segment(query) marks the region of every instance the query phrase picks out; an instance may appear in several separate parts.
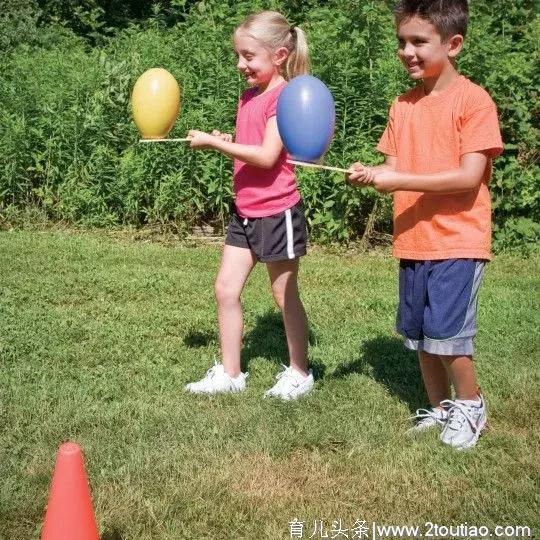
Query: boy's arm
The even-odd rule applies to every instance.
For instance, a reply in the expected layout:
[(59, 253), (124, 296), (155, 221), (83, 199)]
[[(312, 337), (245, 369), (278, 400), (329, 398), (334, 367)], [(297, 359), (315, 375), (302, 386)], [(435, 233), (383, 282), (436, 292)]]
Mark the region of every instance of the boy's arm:
[(212, 148), (219, 151), (228, 156), (254, 166), (265, 169), (270, 169), (275, 165), (283, 148), (283, 144), (279, 135), (276, 116), (273, 116), (268, 119), (265, 130), (264, 138), (261, 145), (248, 145), (231, 142), (210, 134), (195, 130), (191, 130), (187, 135), (191, 140), (190, 147), (195, 149)]
[(472, 152), (461, 155), (459, 168), (430, 174), (411, 174), (388, 169), (379, 171), (374, 174), (373, 184), (376, 189), (381, 192), (408, 191), (435, 193), (455, 193), (473, 190), (480, 185), (489, 159), (484, 152)]

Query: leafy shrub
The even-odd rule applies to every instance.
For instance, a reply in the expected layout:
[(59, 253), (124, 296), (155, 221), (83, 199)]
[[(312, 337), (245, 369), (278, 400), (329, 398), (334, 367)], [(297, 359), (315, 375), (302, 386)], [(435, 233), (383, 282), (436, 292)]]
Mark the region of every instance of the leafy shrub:
[[(94, 0), (59, 2), (53, 0), (9, 2), (0, 17), (0, 43), (7, 45), (0, 64), (0, 209), (37, 206), (50, 218), (85, 226), (142, 225), (146, 223), (170, 224), (183, 233), (204, 220), (223, 230), (232, 196), (230, 160), (214, 152), (193, 152), (182, 145), (138, 145), (138, 134), (131, 118), (129, 95), (138, 76), (150, 67), (165, 66), (182, 86), (181, 114), (171, 136), (183, 136), (189, 128), (233, 132), (238, 97), (245, 86), (236, 71), (231, 36), (235, 26), (246, 14), (264, 8), (278, 9), (304, 28), (310, 41), (313, 73), (328, 84), (336, 101), (337, 121), (335, 137), (325, 162), (345, 166), (357, 160), (375, 164), (383, 158), (374, 149), (385, 126), (390, 102), (411, 84), (395, 56), (396, 48), (390, 1), (374, 0), (360, 2), (279, 0), (269, 1), (170, 0), (160, 5), (141, 4), (138, 14), (152, 12), (151, 16), (137, 24), (130, 23), (137, 15), (132, 2), (110, 12), (109, 2)], [(534, 241), (540, 218), (538, 180), (538, 44), (540, 40), (540, 18), (529, 1), (478, 0), (473, 3), (470, 30), (460, 62), (460, 70), (490, 91), (499, 108), (506, 153), (496, 161), (491, 188), (494, 205), (495, 248), (504, 249)], [(374, 191), (348, 188), (341, 175), (298, 168), (299, 184), (306, 206), (312, 237), (325, 242), (347, 242), (371, 234), (372, 229), (391, 232), (391, 198), (378, 196)], [(12, 23), (19, 5), (21, 15), (16, 32)], [(119, 27), (115, 32), (108, 25), (116, 21)]]

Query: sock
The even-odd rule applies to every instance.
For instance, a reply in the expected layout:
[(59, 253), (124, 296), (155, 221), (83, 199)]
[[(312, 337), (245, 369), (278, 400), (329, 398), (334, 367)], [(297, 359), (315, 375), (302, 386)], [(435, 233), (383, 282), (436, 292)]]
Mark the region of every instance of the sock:
[(481, 405), (481, 400), (479, 396), (477, 399), (473, 400), (456, 399), (455, 401), (463, 404), (467, 406), (471, 406), (478, 407)]

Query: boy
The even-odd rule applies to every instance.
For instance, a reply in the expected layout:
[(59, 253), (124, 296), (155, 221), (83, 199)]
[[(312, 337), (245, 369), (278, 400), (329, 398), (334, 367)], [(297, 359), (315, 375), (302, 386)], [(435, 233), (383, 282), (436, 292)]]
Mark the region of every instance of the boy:
[[(503, 149), (495, 105), (487, 92), (457, 72), (454, 61), (462, 47), (468, 20), (467, 0), (401, 0), (395, 10), (399, 56), (411, 78), (421, 83), (395, 100), (391, 106), (388, 124), (376, 148), (387, 156), (384, 165), (370, 168), (355, 162), (348, 177), (350, 184), (373, 185), (379, 192), (394, 192), (394, 237), (393, 254), (400, 259), (397, 329), (404, 337), (406, 347), (418, 351), (421, 370), (431, 409), (419, 409), (416, 414), (416, 424), (409, 432), (415, 433), (436, 427), (442, 428), (441, 441), (455, 448), (466, 449), (475, 445), (486, 422), (485, 403), (477, 385), (473, 360), (473, 339), (476, 333), (477, 294), (485, 264), (491, 257), (491, 210), (488, 184), (491, 174), (491, 162)], [(454, 386), (455, 400), (450, 400), (450, 382)]]

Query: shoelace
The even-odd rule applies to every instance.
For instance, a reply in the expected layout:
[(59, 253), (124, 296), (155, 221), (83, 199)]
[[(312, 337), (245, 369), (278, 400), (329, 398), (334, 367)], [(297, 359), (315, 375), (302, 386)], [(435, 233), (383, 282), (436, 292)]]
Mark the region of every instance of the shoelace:
[[(214, 377), (216, 373), (216, 371), (220, 364), (215, 360), (214, 362), (214, 366), (207, 370), (205, 377), (205, 379), (210, 379)], [(246, 380), (249, 374), (245, 372), (244, 377)], [(230, 379), (234, 381), (234, 380), (231, 376)]]
[(205, 376), (205, 378), (213, 378), (215, 375), (216, 370), (218, 366), (218, 365), (217, 361), (214, 361), (214, 366), (207, 370), (207, 372)]
[(288, 367), (283, 364), (281, 364), (282, 369), (283, 368), (281, 372), (280, 371), (276, 377), (276, 380), (278, 380), (282, 378), (284, 376), (290, 371), (289, 367)]
[(471, 414), (472, 407), (463, 404), (452, 400), (445, 400), (440, 404), (450, 408), (448, 416), (447, 425), (452, 429), (457, 430), (461, 429), (466, 420), (469, 424), (474, 433), (477, 429), (476, 423), (472, 417), (472, 412)]
[(433, 419), (439, 423), (443, 424), (445, 420), (440, 413), (434, 412), (436, 411), (421, 408), (416, 411), (415, 415), (411, 416), (409, 420), (417, 420), (418, 423), (421, 423), (430, 418)]
[[(277, 388), (281, 388), (287, 378), (291, 378), (291, 380), (294, 376), (292, 370), (292, 368), (288, 367), (283, 364), (282, 365), (283, 370), (276, 376), (276, 380), (278, 381), (276, 384)], [(296, 386), (299, 384), (295, 381), (293, 384)]]

